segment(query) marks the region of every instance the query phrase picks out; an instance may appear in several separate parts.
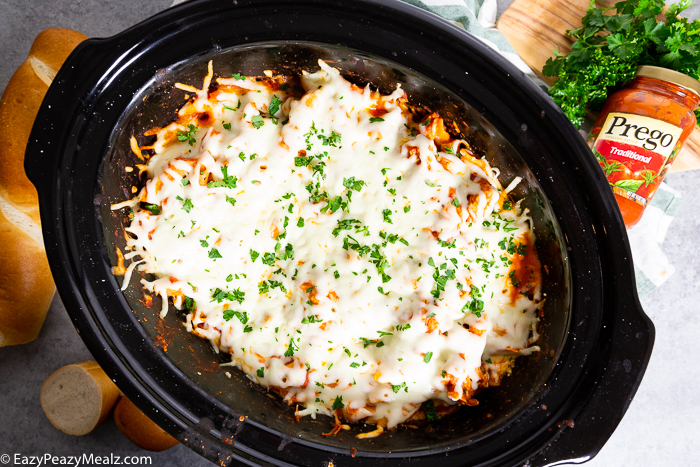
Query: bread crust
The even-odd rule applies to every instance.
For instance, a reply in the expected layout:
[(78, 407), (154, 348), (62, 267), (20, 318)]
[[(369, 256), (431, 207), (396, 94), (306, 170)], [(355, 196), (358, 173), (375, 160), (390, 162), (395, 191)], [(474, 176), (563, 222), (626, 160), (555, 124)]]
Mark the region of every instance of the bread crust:
[(95, 361), (86, 361), (61, 367), (47, 378), (42, 386), (40, 398), (42, 407), (47, 417), (54, 427), (70, 435), (78, 436), (87, 434), (106, 420), (111, 413), (120, 395), (120, 391)]
[(55, 290), (42, 242), (25, 232), (26, 223), (16, 223), (17, 216), (10, 216), (6, 209), (19, 211), (29, 217), (34, 224), (40, 227), (40, 219), (37, 192), (26, 176), (24, 170), (24, 153), (35, 118), (51, 81), (64, 61), (77, 44), (87, 38), (82, 34), (66, 29), (48, 29), (39, 34), (32, 45), (27, 59), (18, 69), (10, 80), (0, 99), (0, 241), (4, 245), (10, 245), (0, 251), (3, 268), (0, 272), (0, 346), (22, 344), (30, 341), (37, 337), (43, 323)]
[(0, 248), (0, 262), (3, 266), (0, 270), (0, 346), (21, 344), (33, 340), (39, 333), (55, 292), (55, 287), (43, 246), (21, 229), (8, 220), (0, 208), (0, 245), (11, 245), (11, 247)]
[(158, 452), (169, 449), (178, 444), (177, 440), (168, 434), (141, 411), (126, 397), (122, 397), (114, 411), (114, 417), (115, 423), (119, 430), (132, 442), (138, 446), (149, 451)]

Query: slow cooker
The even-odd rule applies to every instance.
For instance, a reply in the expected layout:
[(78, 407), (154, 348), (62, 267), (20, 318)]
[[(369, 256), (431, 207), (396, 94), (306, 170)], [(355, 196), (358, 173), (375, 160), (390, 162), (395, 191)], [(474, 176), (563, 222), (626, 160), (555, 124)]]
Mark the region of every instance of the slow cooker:
[[(606, 179), (581, 136), (543, 90), (486, 45), (454, 25), (416, 7), (396, 1), (272, 0), (194, 0), (163, 12), (114, 37), (87, 40), (74, 50), (55, 78), (38, 114), (26, 153), (25, 170), (39, 192), (44, 241), (58, 291), (78, 331), (99, 364), (134, 403), (182, 443), (219, 465), (414, 465), (475, 466), (550, 465), (588, 460), (600, 450), (623, 416), (643, 376), (652, 348), (655, 329), (638, 302), (630, 250), (625, 228)], [(217, 73), (260, 75), (267, 69), (280, 73), (316, 70), (318, 59), (327, 60), (352, 81), (389, 91), (399, 82), (413, 104), (425, 106), (459, 123), (462, 136), (500, 171), (505, 184), (517, 176), (524, 178), (514, 193), (532, 215), (543, 272), (543, 290), (547, 298), (540, 327), (542, 352), (518, 360), (513, 374), (479, 396), (479, 406), (463, 408), (453, 415), (417, 428), (400, 428), (373, 439), (356, 439), (354, 435), (368, 428), (359, 426), (333, 437), (322, 437), (330, 425), (328, 418), (294, 420), (294, 410), (234, 369), (218, 367), (227, 359), (214, 353), (207, 342), (185, 332), (182, 315), (173, 311), (161, 320), (159, 299), (146, 300), (136, 273), (124, 293), (111, 269), (116, 263), (116, 248), (124, 247), (125, 212), (110, 210), (110, 205), (133, 197), (132, 188), (140, 183), (139, 173), (123, 170), (139, 162), (128, 145), (132, 134), (142, 141), (144, 130), (171, 121), (186, 94), (172, 86), (177, 82), (200, 86), (209, 59), (217, 63)]]

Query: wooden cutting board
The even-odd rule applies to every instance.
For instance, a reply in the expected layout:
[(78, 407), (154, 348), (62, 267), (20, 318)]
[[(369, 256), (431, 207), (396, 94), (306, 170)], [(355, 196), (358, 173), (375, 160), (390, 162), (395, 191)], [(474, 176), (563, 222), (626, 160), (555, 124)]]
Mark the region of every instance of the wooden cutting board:
[[(579, 28), (583, 17), (589, 5), (589, 0), (515, 0), (498, 19), (497, 28), (505, 37), (528, 66), (547, 83), (552, 84), (551, 78), (542, 76), (541, 71), (548, 58), (552, 56), (552, 50), (557, 49), (564, 54), (569, 52), (573, 41), (566, 33), (567, 30)], [(700, 130), (696, 127), (670, 170), (673, 172), (700, 169)], [(598, 7), (612, 7), (617, 0), (595, 0)]]

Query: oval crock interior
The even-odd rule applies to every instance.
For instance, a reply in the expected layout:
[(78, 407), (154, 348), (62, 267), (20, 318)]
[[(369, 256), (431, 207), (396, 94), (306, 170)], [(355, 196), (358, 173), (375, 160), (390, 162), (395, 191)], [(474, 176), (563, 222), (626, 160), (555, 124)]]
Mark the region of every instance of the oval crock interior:
[(539, 327), (542, 352), (518, 360), (511, 376), (505, 378), (501, 386), (490, 388), (477, 396), (480, 403), (477, 407), (464, 407), (451, 416), (416, 429), (403, 427), (374, 439), (357, 440), (354, 434), (372, 429), (361, 425), (354, 426), (351, 432), (342, 434), (342, 442), (336, 437), (322, 437), (321, 433), (329, 431), (331, 419), (321, 415), (315, 420), (307, 417), (295, 422), (293, 407), (288, 407), (279, 397), (250, 381), (238, 368), (217, 366), (229, 360), (226, 356), (215, 354), (208, 342), (185, 331), (183, 314), (172, 307), (164, 320), (157, 317), (162, 305), (157, 296), (148, 307), (140, 282), (141, 276), (136, 271), (124, 295), (147, 335), (169, 360), (196, 385), (238, 414), (244, 414), (257, 423), (282, 435), (340, 448), (379, 452), (412, 451), (467, 444), (504, 427), (532, 405), (553, 371), (566, 339), (570, 307), (570, 279), (562, 234), (549, 202), (536, 179), (514, 147), (482, 116), (465, 101), (439, 84), (393, 61), (341, 46), (303, 42), (268, 42), (235, 47), (192, 58), (156, 72), (153, 79), (136, 94), (112, 134), (108, 153), (104, 157), (100, 172), (98, 216), (102, 219), (103, 244), (112, 264), (116, 264), (115, 246), (124, 251), (124, 227), (127, 223), (127, 210), (111, 211), (110, 204), (133, 198), (132, 186), (139, 186), (138, 170), (128, 173), (123, 169), (142, 163), (130, 149), (129, 140), (133, 134), (141, 140), (144, 130), (169, 123), (185, 100), (185, 92), (173, 87), (177, 81), (200, 88), (209, 59), (214, 60), (215, 76), (228, 76), (240, 72), (246, 75), (259, 76), (267, 69), (277, 73), (294, 73), (318, 70), (317, 60), (322, 59), (341, 69), (346, 78), (359, 84), (370, 82), (384, 92), (390, 92), (398, 82), (407, 93), (412, 104), (426, 106), (457, 122), (467, 122), (462, 126), (465, 138), (501, 172), (501, 181), (505, 187), (516, 175), (524, 178), (513, 193), (531, 213), (537, 238), (536, 247), (543, 267), (544, 317)]

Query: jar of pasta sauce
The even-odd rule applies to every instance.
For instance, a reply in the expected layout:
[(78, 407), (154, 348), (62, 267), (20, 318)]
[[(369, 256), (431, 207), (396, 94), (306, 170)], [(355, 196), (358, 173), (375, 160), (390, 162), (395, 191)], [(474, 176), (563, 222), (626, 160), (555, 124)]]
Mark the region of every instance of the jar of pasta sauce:
[(684, 74), (664, 68), (651, 66), (639, 66), (635, 78), (622, 89), (611, 95), (607, 100), (589, 135), (588, 142), (605, 173), (620, 208), (625, 223), (628, 229), (636, 224), (683, 145), (696, 125), (695, 109), (700, 105), (700, 82)]

